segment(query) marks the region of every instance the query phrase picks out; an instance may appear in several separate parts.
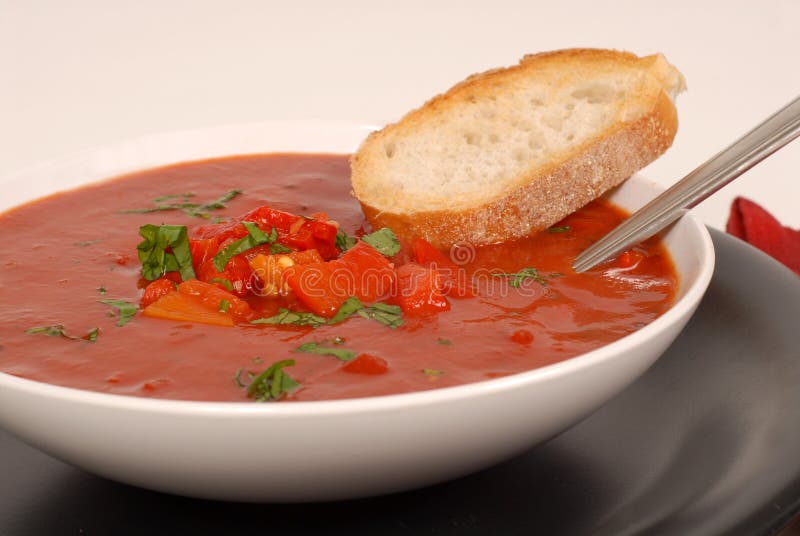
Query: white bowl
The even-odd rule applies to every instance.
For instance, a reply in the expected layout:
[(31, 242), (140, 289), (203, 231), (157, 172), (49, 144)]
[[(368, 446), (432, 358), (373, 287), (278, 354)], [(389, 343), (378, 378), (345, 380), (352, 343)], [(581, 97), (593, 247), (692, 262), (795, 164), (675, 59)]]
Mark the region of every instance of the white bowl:
[[(514, 456), (572, 426), (630, 384), (660, 356), (689, 320), (707, 287), (713, 271), (714, 253), (710, 237), (704, 226), (688, 215), (671, 228), (664, 238), (680, 276), (681, 286), (675, 305), (648, 326), (613, 343), (558, 364), (489, 381), (417, 393), (357, 399), (284, 404), (214, 403), (159, 400), (104, 394), (39, 383), (0, 373), (0, 426), (39, 449), (90, 472), (133, 485), (188, 496), (225, 500), (291, 502), (356, 498), (416, 488), (468, 474)], [(283, 122), (212, 128), (157, 135), (96, 150), (30, 168), (0, 181), (4, 192), (0, 211), (43, 195), (136, 170), (177, 162), (218, 156), (270, 152), (352, 152), (370, 129), (345, 123)], [(612, 201), (633, 211), (657, 194), (660, 189), (637, 175), (612, 194)]]

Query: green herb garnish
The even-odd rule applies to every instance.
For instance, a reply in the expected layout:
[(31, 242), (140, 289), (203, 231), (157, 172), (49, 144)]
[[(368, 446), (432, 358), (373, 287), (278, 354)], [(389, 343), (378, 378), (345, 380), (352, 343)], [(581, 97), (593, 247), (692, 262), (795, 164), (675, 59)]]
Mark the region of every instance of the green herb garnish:
[(401, 307), (378, 302), (370, 306), (365, 306), (355, 297), (349, 297), (342, 305), (335, 315), (327, 323), (336, 324), (356, 314), (365, 318), (374, 320), (393, 329), (403, 325), (402, 312)]
[(277, 230), (273, 227), (269, 234), (264, 233), (254, 222), (242, 222), (248, 232), (248, 235), (232, 243), (214, 256), (213, 261), (214, 265), (219, 272), (224, 270), (230, 259), (237, 255), (262, 244), (272, 244), (277, 240), (278, 236)]
[(273, 243), (270, 247), (270, 253), (274, 254), (287, 253), (291, 253), (294, 251), (288, 247), (278, 243)]
[(225, 313), (229, 312), (230, 302), (224, 299), (220, 301), (219, 307), (219, 311)]
[(280, 399), (287, 393), (301, 385), (283, 371), (284, 367), (296, 365), (294, 360), (283, 360), (274, 363), (263, 372), (254, 378), (247, 389), (247, 394), (256, 401), (263, 402)]
[[(217, 199), (204, 204), (187, 202), (190, 198), (195, 197), (195, 194), (190, 192), (185, 194), (172, 194), (158, 197), (152, 200), (157, 205), (147, 208), (123, 210), (119, 212), (126, 213), (150, 213), (164, 211), (180, 210), (191, 216), (207, 219), (211, 216), (209, 211), (226, 208), (226, 203), (242, 193), (242, 190), (235, 189), (229, 191)], [(177, 202), (162, 204), (165, 201), (174, 200), (181, 199), (181, 202)]]
[(404, 324), (401, 307), (378, 302), (370, 306), (365, 306), (355, 297), (350, 297), (342, 305), (335, 315), (329, 320), (309, 312), (298, 312), (283, 308), (279, 309), (279, 313), (271, 317), (252, 320), (251, 324), (289, 324), (316, 327), (327, 324), (336, 324), (345, 320), (355, 314), (378, 322), (391, 328), (396, 328)]
[(104, 300), (100, 300), (99, 302), (110, 306), (118, 310), (119, 314), (119, 319), (116, 326), (123, 326), (131, 320), (138, 310), (137, 306), (131, 303), (122, 300), (106, 299)]
[(547, 277), (554, 278), (564, 274), (554, 273), (545, 276), (541, 275), (537, 269), (532, 267), (526, 267), (515, 273), (495, 273), (490, 275), (497, 277), (504, 277), (509, 278), (509, 285), (514, 288), (520, 288), (523, 283), (527, 280), (530, 279), (544, 286), (548, 285)]
[[(321, 355), (330, 355), (335, 357), (342, 361), (349, 361), (355, 358), (356, 356), (355, 352), (345, 349), (320, 346), (320, 343), (314, 342), (309, 342), (301, 345), (294, 350), (294, 352), (309, 353)], [(335, 340), (333, 344), (337, 344)]]
[(342, 252), (346, 251), (354, 246), (357, 242), (357, 238), (348, 235), (343, 230), (338, 230), (335, 240), (335, 246)]
[(400, 306), (390, 305), (378, 302), (357, 312), (362, 317), (374, 320), (390, 328), (394, 329), (403, 325), (402, 312)]
[(438, 338), (437, 340), (437, 344), (441, 345), (452, 346), (453, 342), (449, 339), (443, 338)]
[(382, 254), (388, 257), (396, 255), (401, 250), (400, 241), (392, 230), (386, 227), (385, 227), (362, 237), (362, 240), (376, 249)]
[(247, 386), (242, 380), (242, 374), (245, 373), (248, 377), (248, 378), (252, 380), (253, 374), (245, 371), (243, 367), (239, 367), (233, 377), (233, 381), (236, 386), (240, 388), (244, 388)]
[(107, 289), (103, 286), (101, 286), (96, 289), (100, 295), (104, 295), (107, 293)]
[(444, 374), (444, 372), (440, 370), (423, 368), (422, 371), (423, 374), (431, 376), (439, 376), (443, 374)]
[(85, 340), (91, 342), (95, 342), (99, 333), (99, 328), (94, 328), (87, 333), (87, 335), (80, 337), (68, 334), (65, 330), (64, 326), (60, 324), (57, 325), (43, 326), (31, 328), (24, 332), (28, 334), (40, 334), (48, 336), (59, 336), (71, 340)]
[(563, 226), (561, 227), (551, 227), (546, 230), (546, 232), (551, 233), (560, 233), (567, 232), (571, 230), (571, 226)]
[(196, 196), (196, 194), (192, 192), (181, 194), (171, 194), (158, 197), (154, 198), (152, 202), (159, 203), (172, 199), (177, 199), (179, 198), (188, 199)]
[(363, 309), (364, 305), (355, 297), (349, 297), (340, 307), (336, 314), (328, 321), (331, 324), (335, 324), (344, 321), (358, 311)]
[(222, 285), (225, 289), (229, 291), (233, 291), (233, 286), (231, 282), (227, 279), (223, 278), (211, 278), (208, 283), (216, 283)]
[(186, 226), (164, 225), (159, 226), (148, 224), (139, 228), (139, 233), (144, 239), (137, 247), (139, 260), (142, 264), (142, 274), (145, 279), (152, 281), (171, 271), (179, 271), (183, 281), (195, 278)]
[(296, 312), (282, 307), (277, 314), (271, 317), (253, 320), (249, 323), (256, 324), (290, 325), (307, 326), (317, 327), (326, 323), (326, 319), (308, 312)]

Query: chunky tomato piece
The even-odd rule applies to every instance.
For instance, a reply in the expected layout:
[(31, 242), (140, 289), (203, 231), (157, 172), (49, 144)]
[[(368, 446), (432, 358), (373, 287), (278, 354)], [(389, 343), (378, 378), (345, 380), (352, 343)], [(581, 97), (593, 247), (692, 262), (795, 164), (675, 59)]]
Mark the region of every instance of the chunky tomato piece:
[(524, 329), (520, 329), (512, 333), (511, 337), (510, 337), (513, 342), (524, 345), (528, 345), (532, 343), (534, 339), (533, 334), (528, 330)]
[(357, 356), (356, 358), (342, 366), (343, 371), (351, 373), (371, 375), (379, 375), (388, 372), (388, 363), (380, 357), (365, 353), (364, 353)]
[(475, 292), (467, 278), (466, 271), (458, 266), (447, 256), (424, 239), (418, 238), (411, 242), (411, 251), (413, 260), (418, 264), (438, 270), (443, 286), (443, 291), (446, 296), (461, 298), (474, 296)]
[[(223, 271), (217, 270), (212, 258), (203, 263), (196, 271), (196, 276), (200, 281), (217, 285), (218, 287), (232, 292), (241, 297), (248, 295), (253, 275), (253, 271), (245, 257), (241, 253), (231, 259)], [(230, 289), (226, 283), (230, 283)]]
[(392, 263), (376, 250), (367, 244), (360, 241), (338, 259), (330, 262), (291, 266), (284, 271), (284, 278), (299, 300), (316, 314), (329, 318), (335, 314), (346, 299), (353, 296), (365, 303), (373, 302), (390, 293), (395, 284), (396, 276)]
[(170, 278), (162, 277), (149, 283), (145, 289), (140, 304), (140, 308), (145, 308), (152, 303), (156, 301), (161, 297), (175, 290), (177, 285)]
[(299, 301), (316, 314), (328, 318), (334, 315), (349, 296), (335, 289), (332, 280), (334, 262), (327, 262), (304, 265), (295, 265), (288, 268), (283, 272), (284, 279), (295, 294)]
[(401, 308), (406, 315), (424, 315), (442, 312), (450, 309), (450, 305), (443, 293), (443, 284), (438, 271), (432, 268), (426, 268), (414, 263), (409, 263), (397, 269), (397, 291), (393, 299)]
[(387, 258), (365, 242), (360, 241), (338, 259), (338, 271), (347, 274), (352, 274), (352, 278), (346, 281), (348, 287), (344, 287), (351, 291), (350, 296), (355, 296), (364, 303), (373, 302), (390, 293), (396, 284), (396, 273), (393, 265)]
[(190, 239), (189, 244), (194, 269), (196, 273), (203, 264), (214, 257), (219, 250), (220, 241), (218, 237), (211, 237), (213, 238), (201, 239)]
[(252, 311), (248, 303), (235, 295), (214, 285), (197, 280), (191, 280), (181, 283), (178, 287), (178, 292), (182, 294), (189, 295), (198, 298), (208, 310), (225, 312), (229, 315), (237, 322), (246, 322), (252, 315)]

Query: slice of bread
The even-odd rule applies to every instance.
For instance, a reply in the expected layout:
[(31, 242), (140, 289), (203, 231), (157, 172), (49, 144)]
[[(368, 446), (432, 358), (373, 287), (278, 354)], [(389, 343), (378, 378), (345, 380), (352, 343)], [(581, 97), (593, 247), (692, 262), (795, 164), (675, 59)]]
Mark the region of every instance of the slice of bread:
[(425, 238), (436, 246), (447, 247), (455, 243), (485, 244), (521, 237), (546, 228), (617, 185), (660, 155), (670, 146), (677, 129), (677, 115), (672, 99), (685, 88), (683, 76), (659, 54), (640, 58), (630, 53), (606, 50), (573, 49), (526, 56), (518, 65), (474, 75), (378, 132), (371, 133), (351, 159), (353, 191), (373, 227), (389, 226), (402, 236)]

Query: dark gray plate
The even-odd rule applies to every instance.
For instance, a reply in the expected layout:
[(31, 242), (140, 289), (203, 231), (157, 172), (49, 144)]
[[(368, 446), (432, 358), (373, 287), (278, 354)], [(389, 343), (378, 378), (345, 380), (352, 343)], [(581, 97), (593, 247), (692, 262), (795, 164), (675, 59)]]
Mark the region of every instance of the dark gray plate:
[(248, 505), (207, 502), (160, 494), (118, 484), (85, 473), (53, 459), (0, 432), (0, 534), (8, 536), (30, 535), (227, 534), (484, 535), (577, 534), (769, 534), (800, 510), (800, 281), (795, 274), (740, 241), (713, 231), (718, 266), (706, 297), (687, 329), (655, 366), (630, 388), (575, 428), (511, 461), (478, 474), (424, 490), (368, 500), (310, 505)]

